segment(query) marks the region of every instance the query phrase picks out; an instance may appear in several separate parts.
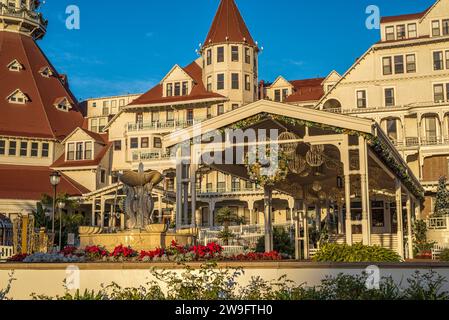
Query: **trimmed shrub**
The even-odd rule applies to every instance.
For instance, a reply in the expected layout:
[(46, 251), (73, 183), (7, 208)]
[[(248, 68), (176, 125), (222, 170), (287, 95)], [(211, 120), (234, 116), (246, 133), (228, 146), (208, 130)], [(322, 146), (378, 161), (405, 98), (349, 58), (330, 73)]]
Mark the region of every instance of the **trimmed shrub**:
[[(279, 253), (285, 255), (290, 256), (290, 257), (294, 256), (295, 250), (294, 242), (291, 239), (289, 233), (282, 228), (274, 228), (273, 233), (273, 240), (274, 250)], [(265, 239), (266, 238), (262, 237), (258, 240), (256, 248), (256, 252), (261, 253), (265, 252)]]
[(351, 246), (344, 244), (324, 244), (314, 257), (314, 261), (321, 262), (400, 262), (401, 258), (395, 251), (378, 246), (366, 246), (360, 243)]
[(439, 259), (440, 261), (449, 262), (449, 249), (444, 249), (441, 253)]

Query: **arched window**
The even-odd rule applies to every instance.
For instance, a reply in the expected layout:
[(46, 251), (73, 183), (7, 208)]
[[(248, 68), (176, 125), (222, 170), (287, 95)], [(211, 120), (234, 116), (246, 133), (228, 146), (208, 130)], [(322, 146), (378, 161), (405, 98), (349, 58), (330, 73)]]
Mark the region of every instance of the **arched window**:
[(329, 99), (324, 103), (323, 108), (324, 110), (334, 112), (341, 112), (341, 104), (338, 100), (334, 99)]

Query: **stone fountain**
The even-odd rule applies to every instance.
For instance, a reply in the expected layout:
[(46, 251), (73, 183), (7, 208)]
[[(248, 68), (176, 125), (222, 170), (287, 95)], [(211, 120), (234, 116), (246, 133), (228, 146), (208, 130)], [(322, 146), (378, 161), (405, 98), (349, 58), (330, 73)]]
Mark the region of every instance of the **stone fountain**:
[(124, 206), (125, 220), (125, 229), (118, 232), (110, 233), (105, 233), (103, 229), (99, 227), (80, 227), (80, 243), (82, 248), (86, 246), (99, 245), (106, 247), (109, 250), (120, 244), (131, 247), (136, 250), (149, 250), (159, 247), (164, 248), (170, 245), (173, 239), (181, 244), (188, 245), (192, 244), (193, 240), (193, 235), (182, 233), (168, 232), (168, 224), (154, 224), (154, 200), (152, 196), (154, 187), (164, 180), (164, 176), (159, 172), (152, 170), (145, 171), (142, 162), (137, 172), (133, 171), (126, 171), (118, 176), (119, 180), (123, 185), (123, 189), (125, 196)]

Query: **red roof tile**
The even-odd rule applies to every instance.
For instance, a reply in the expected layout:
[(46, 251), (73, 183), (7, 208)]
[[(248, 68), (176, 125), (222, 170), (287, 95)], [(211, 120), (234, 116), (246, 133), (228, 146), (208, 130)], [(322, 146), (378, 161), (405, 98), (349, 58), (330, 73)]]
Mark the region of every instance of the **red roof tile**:
[[(16, 166), (12, 165), (0, 165), (0, 199), (34, 200), (40, 200), (43, 194), (53, 195), (53, 188), (50, 182), (49, 175), (54, 171), (47, 167)], [(79, 196), (91, 192), (89, 190), (63, 174), (62, 174), (60, 183), (57, 188), (57, 193), (66, 193), (70, 196)]]
[(234, 0), (222, 0), (205, 41), (204, 46), (207, 46), (213, 44), (229, 42), (246, 43), (249, 45), (256, 47), (256, 45), (244, 21)]
[(202, 80), (202, 69), (196, 62), (192, 62), (192, 63), (183, 69), (194, 81), (194, 85), (192, 89), (190, 94), (186, 96), (179, 96), (163, 97), (163, 88), (161, 84), (157, 85), (147, 92), (129, 104), (129, 106), (138, 105), (161, 103), (172, 103), (205, 99), (217, 98), (220, 99), (226, 99), (225, 97), (219, 94), (212, 92), (208, 92), (205, 87)]
[[(0, 31), (0, 134), (14, 136), (62, 139), (83, 123), (83, 117), (78, 108), (76, 100), (70, 91), (63, 84), (57, 74), (48, 78), (43, 76), (38, 71), (47, 66), (54, 70), (51, 64), (32, 38), (18, 33)], [(18, 88), (32, 100), (24, 105), (9, 103), (5, 98)], [(73, 107), (69, 112), (57, 110), (53, 104), (57, 98), (66, 97)], [(10, 71), (6, 66), (16, 58), (25, 68), (19, 72)]]
[(432, 6), (420, 13), (408, 14), (394, 16), (390, 16), (382, 17), (381, 19), (381, 23), (386, 23), (402, 21), (413, 20), (419, 19), (426, 15), (428, 11), (432, 8)]
[(289, 103), (294, 102), (317, 101), (321, 99), (324, 95), (324, 91), (322, 83), (326, 78), (316, 78), (312, 79), (298, 80), (288, 81), (293, 85), (295, 89), (294, 93), (287, 97), (286, 102)]

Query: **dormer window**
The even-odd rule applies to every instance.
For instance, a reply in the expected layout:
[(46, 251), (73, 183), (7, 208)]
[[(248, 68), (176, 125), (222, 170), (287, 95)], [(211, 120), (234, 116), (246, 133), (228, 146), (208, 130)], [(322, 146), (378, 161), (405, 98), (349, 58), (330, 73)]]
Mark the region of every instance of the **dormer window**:
[(398, 40), (402, 40), (406, 38), (406, 32), (405, 25), (398, 25), (397, 28), (397, 38)]
[(54, 105), (58, 110), (68, 112), (71, 108), (72, 110), (72, 106), (68, 99), (65, 97), (61, 97), (63, 98), (57, 98), (55, 101)]
[(50, 69), (51, 68), (47, 66), (42, 68), (39, 71), (40, 74), (44, 77), (48, 78), (54, 75), (54, 72)]
[(386, 41), (391, 41), (395, 40), (395, 31), (393, 26), (387, 26), (385, 29), (386, 37)]
[(19, 71), (23, 70), (23, 65), (18, 62), (18, 60), (13, 60), (12, 62), (7, 65), (9, 66), (7, 66), (10, 71), (17, 72), (21, 72)]
[(408, 24), (408, 38), (416, 38), (417, 36), (417, 27), (416, 23), (411, 23), (413, 24)]
[(29, 97), (25, 94), (19, 89), (16, 90), (6, 98), (10, 103), (20, 104), (24, 104), (31, 101), (30, 100)]
[(71, 161), (92, 160), (93, 156), (93, 143), (90, 141), (86, 141), (84, 142), (79, 142), (67, 143), (67, 147), (66, 158), (67, 161)]

